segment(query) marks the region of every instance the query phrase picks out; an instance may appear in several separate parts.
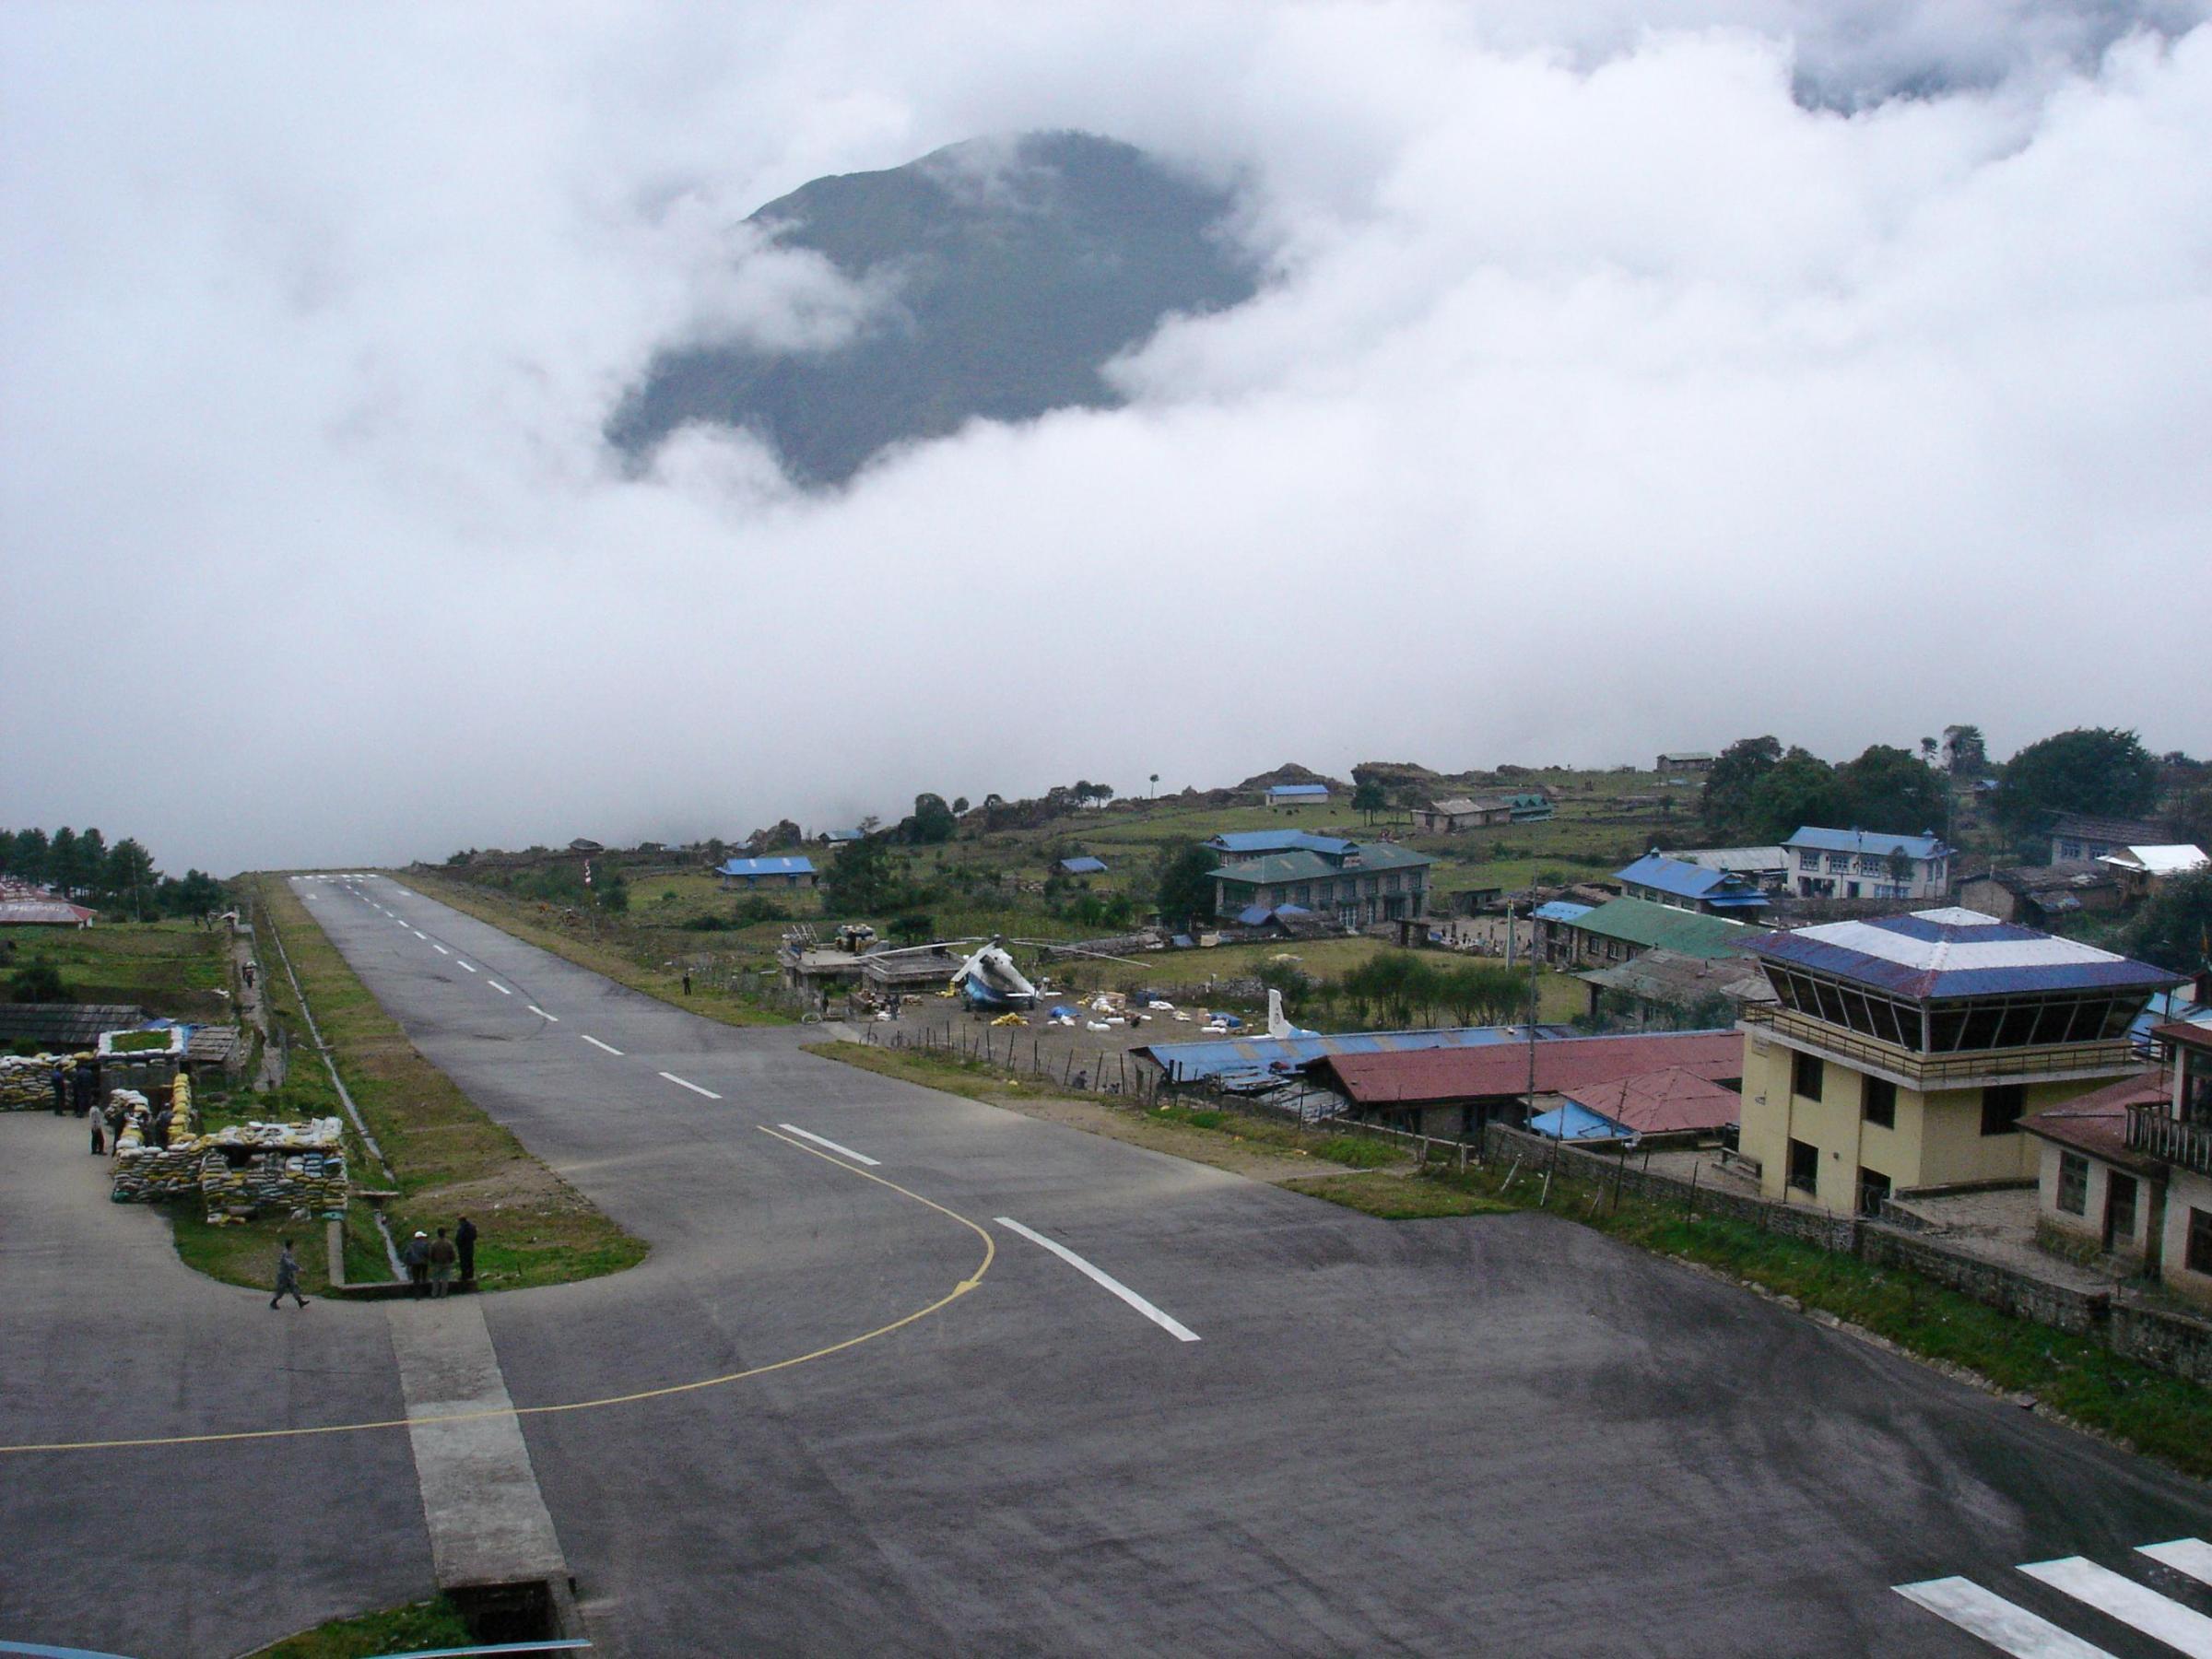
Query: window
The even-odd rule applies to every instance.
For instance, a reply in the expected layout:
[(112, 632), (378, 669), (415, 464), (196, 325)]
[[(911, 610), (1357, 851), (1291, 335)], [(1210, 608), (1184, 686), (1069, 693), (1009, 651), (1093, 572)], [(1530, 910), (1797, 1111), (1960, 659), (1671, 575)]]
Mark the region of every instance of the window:
[(1895, 1084), (1885, 1079), (1869, 1077), (1864, 1079), (1863, 1110), (1865, 1122), (1873, 1125), (1887, 1128), (1894, 1128), (1897, 1090)]
[(2059, 1211), (2077, 1216), (2086, 1216), (2088, 1167), (2087, 1159), (2077, 1153), (2062, 1152), (2060, 1156), (2055, 1203)]
[(2103, 1242), (2106, 1250), (2127, 1247), (2132, 1241), (2136, 1230), (2138, 1186), (2135, 1178), (2115, 1172), (2108, 1177), (2106, 1214)]
[(1788, 1144), (1788, 1183), (1791, 1188), (1817, 1195), (1819, 1158), (1818, 1147), (1791, 1138)]
[(1986, 1085), (1983, 1091), (1983, 1102), (1981, 1133), (1985, 1136), (2014, 1132), (2025, 1107), (2025, 1086), (2020, 1084)]
[(2212, 1212), (2192, 1207), (2189, 1214), (2185, 1248), (2185, 1265), (2190, 1271), (2212, 1275)]
[(1799, 1052), (1793, 1054), (1793, 1093), (1804, 1099), (1818, 1100), (1821, 1099), (1824, 1076), (1824, 1061), (1819, 1057)]
[(1801, 866), (1807, 870), (1817, 870), (1819, 865), (1819, 853), (1810, 849), (1800, 849), (1798, 854)]

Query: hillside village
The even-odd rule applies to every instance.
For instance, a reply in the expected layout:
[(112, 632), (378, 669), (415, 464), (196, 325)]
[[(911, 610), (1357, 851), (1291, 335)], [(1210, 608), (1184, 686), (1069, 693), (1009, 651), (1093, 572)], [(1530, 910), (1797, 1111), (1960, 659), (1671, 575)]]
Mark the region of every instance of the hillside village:
[[(1516, 767), (1444, 774), (1410, 763), (1365, 763), (1340, 778), (1288, 764), (1223, 788), (1128, 795), (1086, 780), (1031, 800), (919, 798), (902, 819), (813, 828), (787, 821), (725, 843), (459, 853), (439, 874), (532, 904), (556, 924), (613, 936), (709, 988), (833, 1022), (872, 1042), (945, 1041), (982, 1053), (1021, 1037), (1021, 1061), (1103, 1089), (1197, 1088), (1243, 1104), (1475, 1145), (1512, 1134), (1694, 1170), (1711, 1192), (1839, 1218), (1903, 1226), (2077, 1290), (2120, 1275), (2212, 1307), (2212, 981), (2198, 935), (2212, 910), (2206, 767), (2183, 756), (2147, 757), (2128, 733), (2065, 733), (1994, 766), (1971, 726), (1912, 750), (1878, 746), (1838, 767), (1764, 737), (1605, 772)], [(1012, 1002), (969, 994), (964, 964), (993, 938), (1037, 994)]]

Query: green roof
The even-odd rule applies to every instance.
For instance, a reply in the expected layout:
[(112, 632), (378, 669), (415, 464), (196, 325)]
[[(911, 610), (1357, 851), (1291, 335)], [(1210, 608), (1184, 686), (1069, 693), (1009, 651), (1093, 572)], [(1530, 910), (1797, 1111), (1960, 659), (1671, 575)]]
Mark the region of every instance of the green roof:
[(1640, 899), (1621, 898), (1607, 902), (1567, 925), (1583, 932), (1644, 947), (1661, 947), (1688, 956), (1713, 959), (1740, 952), (1759, 930), (1723, 918), (1680, 910)]
[(1218, 880), (1253, 886), (1323, 880), (1426, 867), (1437, 862), (1430, 856), (1388, 842), (1360, 843), (1355, 860), (1339, 865), (1311, 851), (1301, 850), (1239, 861), (1218, 868), (1212, 875)]

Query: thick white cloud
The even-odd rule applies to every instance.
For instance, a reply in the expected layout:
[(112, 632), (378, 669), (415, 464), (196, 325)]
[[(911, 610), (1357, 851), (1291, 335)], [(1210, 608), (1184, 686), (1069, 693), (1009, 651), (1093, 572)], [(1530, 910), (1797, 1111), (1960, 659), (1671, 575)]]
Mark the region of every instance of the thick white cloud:
[[(816, 826), (900, 808), (915, 791), (1030, 793), (1057, 780), (1213, 783), (1280, 760), (1606, 761), (1771, 730), (1838, 756), (1973, 719), (2003, 748), (2079, 722), (2138, 725), (2153, 747), (2207, 747), (2206, 530), (2212, 506), (2212, 34), (2191, 11), (1977, 6), (1705, 4), (1696, 9), (1528, 6), (1013, 6), (157, 10), (18, 6), (0, 14), (1, 505), (15, 644), (6, 666), (7, 820), (141, 834), (171, 867), (401, 858), (472, 843), (736, 833), (787, 813)], [(688, 434), (642, 478), (610, 465), (600, 427), (657, 344), (712, 335), (827, 347), (888, 299), (747, 243), (746, 213), (820, 173), (892, 165), (971, 135), (1065, 125), (1120, 135), (1252, 193), (1242, 228), (1276, 274), (1262, 300), (1168, 331), (1117, 371), (1133, 403), (914, 448), (831, 498), (795, 496), (747, 439)]]

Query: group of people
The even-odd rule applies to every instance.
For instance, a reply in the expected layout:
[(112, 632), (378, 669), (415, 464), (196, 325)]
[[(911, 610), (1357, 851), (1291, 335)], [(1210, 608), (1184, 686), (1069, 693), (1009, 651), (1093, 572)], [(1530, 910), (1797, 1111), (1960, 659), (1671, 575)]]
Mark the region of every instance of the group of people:
[(479, 1232), (468, 1217), (462, 1216), (450, 1239), (446, 1228), (437, 1228), (434, 1239), (419, 1229), (400, 1253), (414, 1297), (446, 1297), (456, 1277), (465, 1282), (475, 1280), (475, 1247)]

